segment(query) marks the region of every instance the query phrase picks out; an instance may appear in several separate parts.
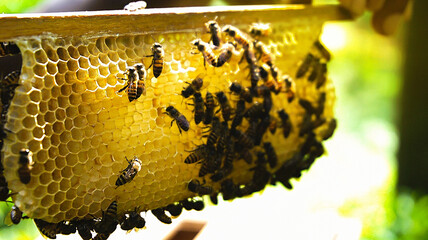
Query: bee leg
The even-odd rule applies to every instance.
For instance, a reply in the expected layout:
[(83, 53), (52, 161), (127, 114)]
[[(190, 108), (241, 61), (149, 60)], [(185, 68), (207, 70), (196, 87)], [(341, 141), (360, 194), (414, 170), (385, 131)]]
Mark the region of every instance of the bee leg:
[(124, 91), (128, 86), (129, 88), (129, 84), (126, 85), (121, 89), (117, 92), (121, 92)]
[(177, 126), (179, 130), (180, 134), (182, 134), (182, 132), (181, 128), (178, 124), (177, 122)]
[(147, 69), (148, 69), (153, 66), (154, 61), (153, 59), (150, 65)]

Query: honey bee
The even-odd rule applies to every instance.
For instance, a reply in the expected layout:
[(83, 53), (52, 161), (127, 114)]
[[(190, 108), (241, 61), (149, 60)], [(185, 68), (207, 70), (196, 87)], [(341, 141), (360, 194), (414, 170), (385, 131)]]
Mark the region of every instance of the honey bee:
[(334, 133), (334, 132), (337, 127), (337, 120), (334, 118), (329, 121), (328, 122), (327, 128), (322, 134), (322, 139), (325, 140), (329, 139)]
[(215, 102), (213, 94), (208, 91), (207, 91), (205, 99), (205, 112), (204, 119), (203, 123), (206, 124), (206, 125), (211, 123), (213, 118), (216, 105)]
[(181, 203), (176, 203), (172, 204), (169, 204), (165, 209), (169, 212), (171, 216), (176, 217), (177, 217), (182, 213), (183, 207)]
[(267, 46), (260, 41), (256, 41), (255, 43), (254, 41), (254, 47), (256, 50), (260, 55), (260, 60), (271, 68), (273, 67), (273, 58)]
[(295, 97), (296, 88), (295, 83), (288, 75), (285, 75), (283, 78), (283, 82), (285, 85), (285, 91), (287, 99), (289, 103), (293, 101)]
[(165, 114), (166, 114), (173, 118), (173, 119), (171, 122), (171, 127), (174, 121), (176, 122), (180, 133), (182, 133), (182, 130), (187, 131), (189, 130), (190, 124), (184, 115), (182, 114), (176, 109), (172, 106), (167, 106)]
[(97, 233), (97, 235), (92, 239), (95, 240), (107, 240), (108, 238), (111, 234), (112, 233)]
[(242, 123), (244, 117), (245, 111), (245, 101), (242, 99), (237, 102), (236, 107), (235, 115), (232, 121), (231, 127), (232, 131)]
[(204, 66), (206, 66), (206, 62), (215, 67), (217, 66), (217, 60), (215, 55), (212, 49), (209, 44), (204, 42), (200, 39), (195, 39), (197, 40), (192, 41), (192, 44), (197, 47), (198, 51), (202, 53), (204, 60)]
[(248, 49), (249, 46), (252, 41), (248, 36), (235, 27), (230, 25), (227, 25), (223, 27), (222, 32), (224, 32), (228, 34), (231, 37), (245, 49)]
[(314, 45), (315, 47), (321, 54), (326, 61), (330, 61), (331, 57), (331, 54), (330, 53), (324, 45), (320, 40), (318, 40), (314, 42)]
[(149, 67), (153, 66), (153, 74), (155, 78), (158, 78), (162, 72), (164, 63), (164, 50), (161, 44), (156, 42), (155, 42), (151, 48), (152, 54), (145, 57), (153, 57), (151, 65)]
[(127, 183), (133, 180), (133, 179), (141, 169), (141, 166), (142, 162), (136, 157), (135, 157), (130, 161), (125, 157), (128, 163), (128, 165), (125, 169), (121, 171), (119, 176), (115, 184), (116, 186), (117, 187), (118, 187)]
[(299, 99), (298, 103), (304, 108), (307, 113), (311, 114), (311, 115), (316, 113), (316, 109), (313, 106), (311, 102), (305, 99)]
[(96, 232), (99, 234), (104, 234), (109, 235), (114, 232), (116, 228), (118, 223), (117, 218), (117, 202), (113, 201), (109, 206), (106, 211), (107, 212), (103, 212), (103, 215), (101, 221), (96, 223), (95, 228)]
[(285, 111), (286, 110), (282, 109), (278, 111), (278, 115), (281, 120), (282, 123), (283, 133), (284, 138), (287, 138), (291, 132), (292, 128), (292, 125), (289, 116)]
[(129, 231), (133, 229), (134, 228), (144, 228), (146, 223), (145, 219), (136, 211), (133, 211), (129, 213), (129, 217), (125, 218), (125, 219), (120, 225), (121, 229), (127, 231)]
[(221, 50), (222, 50), (219, 55), (217, 59), (215, 67), (220, 67), (224, 65), (227, 61), (229, 61), (233, 54), (233, 52), (235, 48), (233, 44), (231, 43), (227, 43), (223, 45)]
[[(138, 92), (139, 92), (138, 88), (144, 86), (144, 81), (142, 85), (138, 83), (139, 79), (138, 73), (136, 68), (133, 65), (132, 67), (128, 67), (125, 73), (123, 74), (128, 77), (126, 78), (119, 78), (127, 81), (127, 84), (121, 89), (117, 92), (121, 92), (127, 89), (128, 99), (131, 103), (134, 99), (135, 101), (139, 96)], [(139, 91), (143, 92), (146, 91), (142, 89)]]
[(296, 78), (300, 78), (304, 76), (308, 71), (314, 58), (314, 55), (310, 53), (308, 53), (305, 58), (300, 65), (296, 73)]
[(321, 63), (321, 64), (318, 77), (316, 79), (316, 87), (317, 89), (324, 85), (327, 79), (326, 72), (327, 74), (327, 67), (326, 63)]
[(265, 152), (267, 155), (268, 162), (271, 168), (277, 167), (276, 166), (278, 162), (277, 156), (275, 150), (270, 142), (265, 142), (263, 146), (264, 146)]
[(212, 41), (212, 44), (217, 47), (219, 47), (221, 42), (220, 35), (220, 31), (221, 31), (220, 27), (216, 21), (214, 20), (212, 20), (205, 23), (206, 28), (207, 28), (211, 35), (210, 41)]
[(59, 234), (68, 235), (76, 232), (76, 226), (74, 224), (70, 223), (67, 224), (65, 221), (60, 221), (62, 222), (57, 223), (57, 233)]
[(1, 101), (4, 108), (9, 105), (14, 95), (15, 91), (14, 91), (17, 86), (19, 86), (18, 81), (19, 83), (20, 72), (21, 74), (20, 70), (15, 70), (17, 71), (13, 71), (7, 75), (3, 78), (0, 84)]
[(57, 224), (55, 223), (51, 223), (44, 221), (40, 219), (34, 219), (35, 224), (41, 234), (46, 237), (52, 239), (56, 239), (56, 234), (58, 234)]
[(25, 216), (24, 217), (22, 212), (15, 204), (11, 209), (10, 211), (5, 217), (4, 221), (5, 225), (10, 226), (13, 224), (19, 224), (21, 220), (22, 219), (29, 218)]
[(171, 218), (165, 214), (165, 210), (161, 208), (159, 208), (151, 210), (152, 214), (160, 221), (163, 223), (167, 224), (171, 224), (172, 222)]
[(217, 153), (215, 148), (213, 147), (211, 148), (209, 148), (209, 153), (210, 152), (202, 163), (201, 167), (199, 171), (199, 177), (202, 177), (209, 173), (213, 173), (219, 169), (221, 165), (221, 154), (219, 154)]
[(256, 119), (262, 117), (264, 114), (265, 116), (264, 107), (262, 103), (256, 102), (249, 108), (247, 110), (244, 115), (244, 117), (251, 119)]
[(217, 99), (220, 105), (221, 110), (224, 121), (228, 121), (230, 118), (232, 110), (231, 106), (229, 101), (224, 93), (225, 92), (220, 91), (216, 93), (216, 95)]
[(260, 74), (260, 69), (257, 63), (257, 59), (255, 56), (254, 51), (252, 45), (251, 45), (247, 48), (245, 48), (243, 57), (244, 56), (249, 66), (249, 72), (251, 83), (251, 89), (254, 89), (257, 85), (261, 77)]
[(91, 230), (93, 230), (95, 227), (95, 221), (93, 220), (76, 220), (78, 221), (73, 221), (73, 223), (76, 227), (79, 234), (83, 240), (88, 240), (92, 239), (92, 235)]
[(141, 95), (142, 93), (145, 97), (146, 93), (146, 87), (145, 83), (147, 76), (147, 72), (143, 64), (139, 63), (138, 63), (134, 65), (134, 66), (138, 75), (137, 88), (137, 97), (135, 98), (139, 98)]
[(202, 121), (205, 115), (204, 114), (204, 101), (202, 97), (201, 93), (197, 92), (194, 95), (193, 102), (194, 100), (194, 110), (195, 114), (194, 119), (195, 123), (198, 124)]
[(230, 179), (225, 179), (221, 184), (221, 190), (223, 197), (224, 200), (229, 200), (233, 199), (237, 197), (238, 190), (238, 186), (232, 182), (234, 181), (233, 180), (229, 178)]
[(27, 184), (29, 183), (31, 179), (31, 175), (30, 175), (32, 167), (32, 162), (33, 164), (32, 157), (32, 153), (27, 149), (21, 149), (20, 151), (19, 164), (18, 173), (20, 180), (22, 183)]
[(188, 189), (192, 192), (203, 195), (211, 194), (213, 190), (212, 187), (208, 186), (204, 186), (198, 181), (200, 180), (192, 179), (188, 184)]
[(206, 152), (206, 150), (205, 145), (200, 145), (202, 146), (198, 146), (194, 151), (193, 149), (192, 153), (187, 156), (184, 161), (186, 164), (190, 164), (198, 162), (205, 158)]
[(189, 83), (185, 82), (190, 85), (188, 86), (182, 90), (181, 95), (185, 98), (187, 98), (194, 94), (196, 92), (200, 91), (203, 86), (203, 78), (204, 74), (198, 74), (196, 78), (191, 81), (193, 82)]
[(253, 97), (249, 88), (247, 87), (244, 88), (242, 85), (237, 82), (234, 82), (230, 84), (229, 89), (231, 91), (241, 96), (239, 97), (243, 99), (247, 102), (250, 103), (253, 101)]
[(3, 173), (0, 173), (0, 201), (6, 201), (11, 195), (10, 196), (9, 191), (5, 177), (4, 178)]
[(321, 63), (319, 58), (318, 57), (314, 57), (314, 58), (311, 65), (312, 66), (312, 70), (311, 70), (309, 75), (308, 77), (308, 81), (312, 82), (317, 79), (318, 75), (319, 77), (321, 73)]
[(232, 131), (232, 136), (237, 140), (237, 144), (238, 144), (244, 147), (244, 148), (251, 149), (254, 145), (254, 141), (244, 133), (239, 130), (235, 129), (236, 130)]
[(250, 26), (249, 31), (250, 35), (254, 38), (266, 37), (271, 34), (272, 30), (269, 23), (265, 24), (266, 23), (254, 23)]
[(20, 54), (20, 50), (16, 44), (12, 42), (0, 42), (0, 57), (7, 56), (7, 55), (11, 55)]
[(214, 193), (210, 195), (210, 201), (215, 205), (219, 204), (218, 203), (218, 193)]
[(202, 200), (192, 199), (187, 199), (180, 202), (182, 203), (182, 204), (185, 209), (189, 211), (193, 209), (194, 210), (199, 211), (203, 210), (204, 206), (204, 202)]
[(128, 11), (133, 12), (139, 10), (145, 9), (147, 7), (147, 3), (144, 1), (138, 1), (134, 2), (131, 2), (127, 4), (124, 8), (125, 11)]
[(254, 138), (252, 138), (254, 143), (254, 145), (260, 145), (262, 138), (266, 132), (270, 124), (270, 115), (265, 115), (259, 123), (258, 123), (256, 128), (257, 130)]

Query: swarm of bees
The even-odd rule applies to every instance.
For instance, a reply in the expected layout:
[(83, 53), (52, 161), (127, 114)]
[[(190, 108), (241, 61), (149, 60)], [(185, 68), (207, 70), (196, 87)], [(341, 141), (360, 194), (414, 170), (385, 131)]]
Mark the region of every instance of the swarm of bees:
[[(315, 159), (325, 153), (321, 141), (331, 137), (337, 125), (336, 119), (325, 119), (323, 115), (326, 98), (325, 93), (321, 94), (315, 107), (311, 102), (296, 95), (294, 80), (275, 66), (275, 60), (269, 49), (261, 40), (269, 36), (272, 31), (269, 24), (255, 23), (250, 26), (248, 34), (231, 25), (220, 26), (214, 19), (205, 24), (207, 31), (210, 35), (209, 43), (197, 38), (190, 43), (202, 54), (205, 68), (207, 63), (214, 68), (221, 68), (237, 53), (242, 53), (241, 63), (244, 59), (249, 71), (247, 86), (239, 81), (230, 82), (229, 92), (221, 91), (201, 93), (204, 88), (204, 74), (200, 74), (186, 84), (180, 95), (185, 99), (191, 99), (194, 113), (193, 119), (196, 125), (203, 124), (201, 128), (205, 129), (203, 137), (206, 141), (192, 150), (183, 160), (186, 164), (193, 164), (199, 167), (199, 179), (191, 179), (185, 188), (197, 196), (150, 211), (162, 222), (169, 225), (174, 217), (179, 216), (183, 210), (201, 210), (205, 207), (201, 196), (207, 195), (213, 204), (217, 204), (219, 193), (226, 200), (250, 195), (263, 189), (269, 184), (275, 185), (279, 181), (285, 188), (292, 189), (291, 179), (300, 177), (303, 170), (309, 169)], [(121, 215), (117, 213), (118, 203), (114, 200), (103, 213), (101, 218), (81, 219), (51, 223), (38, 219), (34, 219), (36, 225), (42, 234), (48, 238), (55, 239), (57, 234), (71, 234), (77, 232), (85, 240), (94, 239), (105, 240), (115, 231), (118, 225), (125, 231), (144, 228), (146, 223), (138, 208)], [(162, 74), (165, 54), (163, 46), (156, 41), (151, 48), (152, 54), (144, 57), (151, 57), (152, 61), (148, 68), (142, 63), (137, 63), (126, 68), (124, 74), (125, 85), (118, 92), (126, 91), (130, 103), (146, 95), (147, 69), (152, 69), (153, 76), (157, 78)], [(319, 89), (326, 81), (326, 63), (331, 59), (330, 52), (317, 40), (313, 46), (317, 53), (308, 53), (302, 61), (294, 75), (296, 79), (305, 77)], [(262, 137), (268, 132), (275, 133), (277, 128), (281, 129), (283, 137), (287, 138), (294, 132), (304, 139), (301, 149), (281, 166), (273, 144)], [(7, 133), (5, 126), (8, 107), (18, 84), (20, 71), (15, 71), (3, 78), (0, 84), (2, 106), (1, 119), (1, 145)], [(273, 103), (272, 95), (283, 95), (288, 104), (296, 100), (305, 112), (301, 123), (292, 122), (286, 108), (272, 111)], [(126, 158), (127, 165), (119, 174), (115, 183), (116, 188), (131, 183), (143, 166), (138, 156), (131, 159)], [(27, 149), (21, 149), (19, 153), (18, 168), (17, 173), (22, 184), (31, 183), (32, 153)], [(180, 133), (190, 130), (191, 120), (171, 105), (166, 107), (165, 114), (172, 118), (171, 127), (175, 121)], [(243, 159), (253, 175), (249, 183), (239, 184), (230, 176), (233, 171), (235, 162)], [(12, 194), (7, 187), (7, 182), (3, 175), (3, 165), (0, 163), (0, 201), (6, 201)], [(11, 224), (18, 224), (21, 220), (28, 218), (14, 205), (8, 217)], [(19, 49), (12, 43), (0, 43), (0, 56), (19, 53)], [(314, 131), (326, 122), (328, 127), (321, 133), (321, 139), (317, 138)], [(219, 183), (221, 190), (216, 190), (210, 183)], [(228, 98), (229, 93), (239, 100)]]

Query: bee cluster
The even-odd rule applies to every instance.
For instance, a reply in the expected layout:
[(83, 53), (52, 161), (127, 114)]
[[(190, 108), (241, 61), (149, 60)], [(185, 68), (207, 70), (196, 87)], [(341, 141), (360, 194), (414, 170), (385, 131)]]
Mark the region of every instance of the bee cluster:
[[(57, 234), (70, 234), (78, 232), (83, 240), (92, 239), (105, 240), (115, 231), (118, 225), (125, 231), (144, 228), (146, 223), (140, 212), (149, 210), (163, 223), (169, 224), (185, 210), (202, 210), (205, 205), (202, 196), (207, 195), (213, 204), (217, 204), (219, 194), (226, 200), (250, 195), (278, 182), (288, 189), (293, 188), (289, 180), (301, 177), (301, 172), (310, 168), (315, 159), (321, 156), (324, 152), (322, 141), (331, 137), (337, 125), (336, 119), (324, 115), (327, 95), (324, 89), (327, 79), (327, 69), (326, 64), (330, 59), (329, 51), (319, 41), (315, 41), (310, 51), (300, 63), (294, 76), (286, 69), (280, 69), (275, 63), (275, 57), (265, 43), (270, 37), (272, 30), (269, 24), (257, 23), (252, 24), (247, 33), (232, 25), (221, 26), (214, 19), (205, 24), (210, 40), (196, 39), (190, 42), (194, 47), (192, 54), (201, 54), (205, 70), (225, 68), (232, 59), (237, 56), (241, 57), (239, 63), (241, 69), (249, 69), (247, 78), (229, 80), (228, 89), (207, 89), (206, 73), (202, 73), (186, 81), (183, 88), (176, 92), (191, 110), (192, 115), (172, 103), (162, 107), (161, 115), (172, 118), (169, 127), (175, 128), (174, 122), (180, 134), (184, 135), (195, 129), (201, 129), (201, 144), (197, 145), (180, 160), (187, 166), (197, 170), (197, 178), (185, 181), (185, 194), (177, 195), (182, 200), (152, 208), (130, 208), (121, 204), (122, 199), (110, 199), (107, 208), (96, 205), (102, 213), (102, 217), (96, 217), (87, 212), (82, 213), (83, 218), (71, 217), (67, 220), (53, 221), (34, 219), (36, 226), (44, 236), (55, 240)], [(156, 41), (151, 48), (151, 61), (150, 67), (146, 68), (143, 62), (129, 64), (117, 79), (125, 81), (125, 85), (115, 92), (115, 96), (125, 97), (121, 93), (125, 91), (128, 106), (142, 100), (149, 94), (150, 82), (149, 76), (160, 78), (165, 66), (164, 60), (169, 51)], [(16, 71), (3, 78), (0, 84), (1, 90), (1, 148), (8, 133), (6, 126), (9, 106), (18, 86), (20, 72)], [(145, 160), (135, 154), (129, 161), (128, 156), (119, 164), (127, 163), (126, 167), (113, 177), (114, 189), (125, 189), (138, 179), (147, 165)], [(33, 168), (49, 168), (49, 164), (33, 166), (33, 152), (29, 148), (20, 148), (16, 174), (21, 184), (33, 186), (31, 181)], [(290, 157), (284, 160), (276, 151), (274, 141), (270, 141), (267, 136), (276, 135), (279, 130), (282, 139), (289, 139), (292, 134), (297, 135), (300, 148)], [(321, 92), (316, 100), (303, 98), (299, 95), (296, 85), (298, 79), (302, 81), (306, 79), (310, 86)], [(5, 201), (15, 193), (9, 190), (7, 181), (3, 174), (3, 160), (0, 175), (0, 200)], [(29, 218), (15, 204), (8, 215), (12, 224), (18, 224), (21, 219)], [(12, 43), (0, 43), (0, 55), (18, 54), (20, 50)], [(243, 182), (232, 173), (240, 170), (250, 172), (250, 181)], [(298, 105), (298, 114), (302, 115), (302, 119), (294, 120), (289, 116), (297, 113), (283, 106)], [(36, 176), (41, 181), (52, 178), (41, 174)], [(61, 158), (57, 157), (55, 164), (61, 165)], [(85, 51), (78, 48), (79, 53), (86, 55)], [(67, 64), (68, 69), (73, 69), (73, 64)], [(67, 146), (74, 154), (73, 145)], [(67, 88), (63, 87), (60, 92), (67, 92)], [(35, 157), (40, 158), (41, 154), (37, 152)], [(69, 50), (71, 56), (73, 51), (70, 46)], [(83, 59), (79, 64), (84, 65)], [(83, 107), (79, 111), (85, 112)], [(55, 134), (61, 130), (54, 130)]]

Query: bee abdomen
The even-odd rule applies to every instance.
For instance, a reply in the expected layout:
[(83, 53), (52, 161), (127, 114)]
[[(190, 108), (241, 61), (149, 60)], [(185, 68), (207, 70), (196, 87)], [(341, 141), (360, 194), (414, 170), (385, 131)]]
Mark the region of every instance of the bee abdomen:
[(160, 221), (166, 224), (171, 224), (172, 222), (171, 218), (166, 215), (164, 209), (160, 208), (155, 209), (151, 210), (152, 214)]

